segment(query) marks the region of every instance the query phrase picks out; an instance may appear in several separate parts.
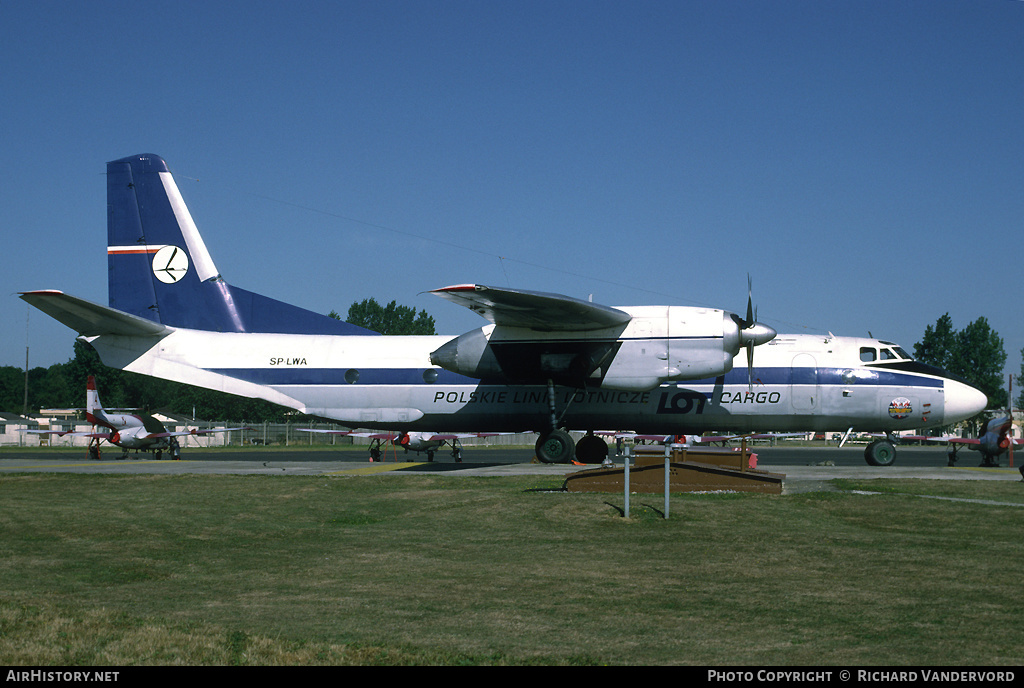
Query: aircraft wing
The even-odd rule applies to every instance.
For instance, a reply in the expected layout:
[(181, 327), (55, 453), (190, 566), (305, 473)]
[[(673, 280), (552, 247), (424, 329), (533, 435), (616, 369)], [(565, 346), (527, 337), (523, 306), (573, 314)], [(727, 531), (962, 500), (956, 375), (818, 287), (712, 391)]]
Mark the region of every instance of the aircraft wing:
[(252, 427), (236, 427), (234, 428), (224, 428), (208, 429), (204, 430), (200, 429), (195, 429), (183, 431), (166, 432), (149, 434), (145, 436), (145, 439), (184, 436), (198, 436), (226, 432), (245, 430), (252, 430)]
[[(937, 442), (945, 442), (950, 444), (971, 445), (980, 445), (982, 440), (975, 438), (966, 438), (951, 436), (938, 436), (940, 437), (910, 435), (912, 436), (902, 436), (902, 439)], [(1024, 439), (1015, 438), (1013, 439), (1006, 438), (1015, 446), (1024, 446)]]
[(434, 434), (424, 439), (434, 441), (460, 439), (467, 439), (489, 437), (497, 436), (511, 433), (483, 432), (476, 433), (446, 434)]
[(358, 432), (343, 430), (315, 429), (300, 428), (295, 431), (304, 432), (308, 432), (320, 434), (326, 434), (344, 436), (355, 436), (376, 439), (392, 439), (399, 436), (394, 433), (372, 433)]
[(630, 439), (636, 441), (650, 441), (662, 443), (670, 442), (674, 441), (675, 435), (653, 434), (641, 434), (625, 431), (595, 431), (594, 435), (608, 436), (617, 439)]
[(632, 319), (625, 311), (557, 294), (474, 285), (457, 285), (434, 290), (430, 293), (468, 308), (496, 325), (530, 329), (540, 331), (589, 331), (624, 325)]
[(21, 298), (53, 318), (84, 336), (114, 335), (135, 336), (159, 336), (171, 332), (167, 326), (66, 294), (56, 290), (21, 292)]
[[(344, 436), (358, 437), (388, 441), (393, 441), (401, 437), (400, 433), (373, 432), (360, 432), (339, 430), (319, 429), (297, 429), (297, 431)], [(496, 436), (509, 433), (485, 432), (480, 432), (476, 433), (463, 433), (459, 434), (451, 433), (447, 434), (441, 433), (422, 437), (423, 440), (430, 441), (435, 441), (476, 438)]]
[(44, 430), (21, 429), (20, 432), (32, 434), (43, 434), (56, 435), (60, 437), (69, 436), (86, 437), (104, 439), (108, 438), (110, 434), (109, 432), (103, 433), (99, 433), (72, 431)]
[(965, 438), (954, 436), (932, 436), (910, 435), (904, 435), (899, 439), (904, 440), (924, 441), (957, 444), (970, 444), (977, 445), (981, 443), (980, 439), (974, 438)]
[[(665, 444), (700, 444), (724, 442), (743, 439), (767, 439), (791, 436), (801, 436), (806, 433), (778, 433), (756, 434), (741, 434), (714, 436), (704, 435), (674, 435), (652, 434), (640, 434), (628, 432), (600, 431), (594, 434), (609, 435), (619, 438), (657, 442)], [(677, 443), (677, 438), (681, 438), (684, 440)]]

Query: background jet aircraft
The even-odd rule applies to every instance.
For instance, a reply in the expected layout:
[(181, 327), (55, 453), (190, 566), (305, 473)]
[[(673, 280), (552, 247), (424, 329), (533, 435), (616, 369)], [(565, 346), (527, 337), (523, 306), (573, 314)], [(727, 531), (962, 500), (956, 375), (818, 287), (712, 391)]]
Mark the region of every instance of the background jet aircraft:
[(455, 434), (431, 433), (427, 432), (377, 433), (320, 429), (300, 429), (299, 432), (306, 432), (344, 436), (368, 438), (372, 440), (369, 451), (371, 461), (381, 460), (382, 452), (381, 447), (383, 443), (389, 442), (402, 448), (406, 451), (422, 452), (427, 453), (427, 461), (433, 461), (434, 455), (439, 449), (447, 444), (451, 447), (451, 453), (457, 464), (462, 462), (462, 446), (458, 443), (463, 439), (497, 436), (502, 433), (477, 433)]
[(152, 452), (158, 460), (164, 451), (169, 451), (174, 460), (180, 459), (180, 446), (176, 438), (186, 436), (198, 436), (244, 429), (246, 428), (226, 428), (207, 430), (168, 431), (161, 421), (148, 414), (138, 413), (116, 413), (112, 410), (104, 409), (101, 403), (94, 376), (89, 375), (87, 382), (87, 395), (86, 420), (98, 427), (107, 428), (106, 432), (38, 431), (29, 432), (88, 437), (92, 439), (89, 449), (90, 458), (98, 459), (100, 455), (99, 446), (101, 440), (105, 440), (123, 450), (122, 458), (126, 458), (131, 451)]
[(981, 465), (988, 467), (999, 465), (999, 457), (1006, 453), (1013, 446), (1024, 446), (1024, 440), (1011, 438), (1010, 434), (1012, 429), (1012, 420), (1010, 416), (992, 419), (986, 422), (978, 438), (966, 438), (949, 435), (941, 436), (933, 436), (913, 435), (905, 436), (901, 439), (935, 442), (943, 442), (948, 444), (948, 458), (949, 466), (954, 466), (958, 458), (957, 454), (960, 448), (964, 447), (981, 453)]
[[(556, 294), (461, 284), (434, 293), (477, 312), (491, 323), (460, 336), (384, 336), (232, 286), (221, 277), (163, 159), (146, 153), (114, 161), (107, 165), (109, 307), (54, 291), (25, 292), (21, 298), (75, 330), (95, 348), (107, 366), (265, 400), (352, 427), (413, 432), (442, 428), (452, 432), (538, 431), (537, 458), (553, 462), (602, 460), (599, 437), (576, 446), (566, 429), (590, 431), (611, 427), (642, 433), (686, 434), (826, 430), (842, 427), (885, 432), (940, 427), (977, 414), (987, 403), (984, 394), (940, 371), (896, 354), (891, 361), (877, 359), (878, 349), (892, 346), (872, 339), (783, 335), (756, 321), (749, 293), (745, 317), (719, 309), (669, 306), (609, 307)], [(868, 461), (892, 462), (891, 443), (869, 450)], [(877, 356), (869, 363), (863, 353), (870, 349)]]

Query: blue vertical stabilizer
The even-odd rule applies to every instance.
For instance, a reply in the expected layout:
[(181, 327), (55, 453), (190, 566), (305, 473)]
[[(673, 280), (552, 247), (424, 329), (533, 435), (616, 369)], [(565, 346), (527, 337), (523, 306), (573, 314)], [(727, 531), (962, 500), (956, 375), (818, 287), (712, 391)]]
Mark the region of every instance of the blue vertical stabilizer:
[(228, 285), (220, 276), (196, 227), (164, 160), (155, 155), (142, 154), (107, 163), (109, 305), (121, 311), (173, 327), (224, 332), (255, 332), (301, 334), (375, 334), (357, 326)]

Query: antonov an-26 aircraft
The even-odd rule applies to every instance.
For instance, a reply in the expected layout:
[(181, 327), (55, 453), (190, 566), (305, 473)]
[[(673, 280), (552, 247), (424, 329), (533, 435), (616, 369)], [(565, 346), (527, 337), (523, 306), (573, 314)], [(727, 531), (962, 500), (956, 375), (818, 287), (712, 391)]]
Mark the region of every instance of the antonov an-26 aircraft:
[[(665, 434), (853, 429), (874, 432), (935, 428), (971, 417), (986, 407), (981, 391), (939, 370), (915, 362), (899, 347), (873, 339), (780, 334), (753, 319), (749, 299), (746, 317), (711, 308), (663, 306), (613, 308), (555, 294), (469, 285), (441, 288), (432, 293), (477, 312), (491, 324), (459, 336), (384, 336), (229, 285), (218, 272), (167, 166), (159, 156), (144, 153), (107, 164), (109, 308), (56, 291), (23, 292), (22, 298), (79, 333), (111, 367), (268, 401), (353, 427), (410, 431), (538, 431), (537, 456), (547, 462), (600, 461), (605, 454), (601, 439), (591, 433), (575, 444), (566, 430), (620, 430)], [(869, 463), (891, 464), (895, 453), (892, 442), (880, 440), (866, 450)]]

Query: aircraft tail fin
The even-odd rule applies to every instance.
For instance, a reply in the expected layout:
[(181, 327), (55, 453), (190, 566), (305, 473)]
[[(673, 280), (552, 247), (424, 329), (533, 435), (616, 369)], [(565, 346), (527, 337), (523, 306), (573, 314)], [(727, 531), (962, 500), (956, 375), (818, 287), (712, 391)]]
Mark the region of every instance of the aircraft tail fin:
[(155, 322), (174, 327), (223, 332), (271, 332), (297, 334), (374, 334), (356, 326), (232, 286), (222, 279), (190, 214), (165, 161), (155, 154), (141, 154), (110, 162), (107, 166), (109, 307)]
[(94, 423), (98, 422), (97, 415), (97, 411), (102, 411), (102, 405), (100, 401), (99, 394), (96, 385), (94, 376), (89, 375), (87, 381), (86, 418)]

